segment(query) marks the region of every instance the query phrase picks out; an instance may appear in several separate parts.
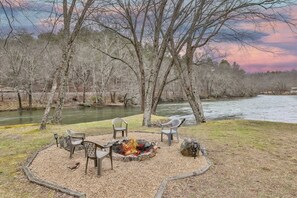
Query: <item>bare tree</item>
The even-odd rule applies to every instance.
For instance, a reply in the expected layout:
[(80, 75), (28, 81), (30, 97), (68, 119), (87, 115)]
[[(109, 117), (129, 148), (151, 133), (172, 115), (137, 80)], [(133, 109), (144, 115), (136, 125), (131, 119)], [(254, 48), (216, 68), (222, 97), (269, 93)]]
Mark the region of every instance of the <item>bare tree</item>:
[[(94, 4), (94, 0), (87, 0), (83, 2), (79, 2), (75, 0), (72, 0), (68, 6), (68, 0), (63, 0), (63, 14), (64, 20), (62, 34), (63, 41), (62, 42), (62, 61), (58, 69), (57, 74), (59, 77), (59, 87), (60, 85), (58, 96), (58, 100), (53, 118), (53, 123), (60, 123), (62, 119), (62, 110), (64, 105), (65, 95), (67, 84), (68, 76), (72, 58), (74, 51), (74, 43), (86, 18), (90, 13), (90, 7)], [(46, 122), (42, 122), (40, 129), (46, 129)], [(49, 112), (45, 111), (44, 118), (48, 117)], [(56, 90), (52, 90), (52, 94), (54, 94)], [(72, 25), (74, 26), (72, 30)], [(52, 98), (52, 96), (49, 97)]]
[[(141, 99), (141, 108), (144, 112), (143, 125), (150, 126), (151, 122), (152, 107), (156, 89), (156, 83), (159, 76), (159, 72), (163, 62), (167, 47), (170, 32), (174, 31), (173, 27), (176, 21), (181, 27), (183, 18), (177, 21), (179, 17), (178, 13), (182, 12), (181, 7), (184, 1), (180, 0), (175, 4), (168, 5), (167, 1), (148, 0), (140, 1), (125, 1), (117, 0), (110, 3), (111, 8), (107, 10), (106, 19), (97, 20), (98, 23), (105, 28), (110, 30), (129, 42), (133, 48), (137, 58), (137, 70), (133, 70), (138, 80)], [(149, 58), (148, 65), (146, 65), (145, 58)], [(148, 45), (149, 41), (151, 41), (153, 45)]]
[(63, 14), (64, 18), (63, 31), (63, 37), (62, 58), (62, 62), (60, 65), (58, 72), (60, 80), (59, 87), (60, 85), (58, 96), (59, 97), (58, 101), (53, 118), (53, 123), (60, 123), (62, 119), (62, 110), (64, 105), (65, 95), (67, 84), (68, 77), (69, 73), (69, 69), (74, 51), (74, 42), (78, 35), (85, 19), (88, 14), (89, 9), (95, 1), (93, 0), (88, 0), (84, 3), (80, 5), (83, 6), (81, 13), (77, 13), (77, 20), (72, 31), (71, 30), (72, 20), (75, 14), (76, 15), (75, 11), (77, 4), (77, 0), (73, 0), (68, 8), (68, 0), (63, 0)]
[(74, 79), (76, 79), (77, 80), (73, 80), (75, 84), (80, 85), (82, 82), (83, 88), (83, 97), (82, 102), (85, 103), (86, 101), (86, 91), (87, 85), (89, 81), (91, 74), (91, 67), (90, 67), (86, 64), (80, 63), (80, 65), (76, 65), (73, 69), (74, 75)]
[[(278, 21), (284, 22), (290, 25), (289, 19), (278, 11), (282, 6), (288, 6), (292, 1), (272, 0), (255, 0), (246, 1), (228, 0), (220, 1), (206, 0), (202, 1), (194, 0), (190, 0), (186, 6), (190, 6), (192, 8), (187, 10), (189, 12), (179, 13), (179, 15), (185, 14), (188, 16), (187, 19), (180, 30), (178, 35), (171, 31), (171, 36), (169, 45), (169, 49), (173, 58), (176, 70), (181, 80), (183, 88), (194, 114), (197, 123), (205, 122), (205, 119), (200, 99), (199, 93), (193, 82), (194, 77), (193, 74), (193, 59), (196, 51), (211, 43), (219, 35), (225, 31), (230, 31), (236, 38), (244, 44), (244, 40), (241, 40), (238, 35), (242, 35), (235, 25), (241, 22), (248, 22), (255, 23), (260, 20), (264, 20), (269, 22)], [(180, 56), (183, 52), (184, 56)]]
[(25, 72), (24, 79), (25, 89), (28, 95), (29, 101), (29, 109), (32, 110), (33, 96), (33, 86), (35, 82), (37, 74), (37, 67), (38, 65), (36, 63), (35, 57), (28, 57), (25, 59), (24, 68), (25, 66), (24, 71)]
[(16, 91), (19, 105), (19, 110), (23, 110), (21, 94), (20, 93), (22, 89), (22, 72), (24, 65), (25, 59), (24, 55), (20, 51), (16, 49), (11, 48), (6, 51), (6, 56), (8, 59), (8, 68), (7, 75), (6, 75), (8, 79), (9, 85), (13, 87)]

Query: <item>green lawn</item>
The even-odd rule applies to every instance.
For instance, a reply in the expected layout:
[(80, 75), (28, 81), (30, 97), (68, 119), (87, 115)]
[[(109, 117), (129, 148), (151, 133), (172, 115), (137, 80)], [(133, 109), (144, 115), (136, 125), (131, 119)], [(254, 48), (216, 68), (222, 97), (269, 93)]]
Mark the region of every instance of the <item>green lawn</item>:
[[(257, 196), (261, 195), (274, 197), (284, 195), (288, 197), (293, 196), (297, 187), (297, 179), (290, 175), (294, 173), (297, 174), (297, 125), (280, 123), (255, 121), (227, 120), (223, 121), (212, 121), (196, 126), (186, 126), (181, 128), (180, 135), (184, 137), (193, 137), (199, 140), (205, 146), (214, 165), (205, 175), (188, 180), (183, 180), (170, 183), (164, 197), (181, 197), (186, 191), (190, 197), (195, 197), (199, 194), (209, 197), (218, 196), (223, 196), (225, 191), (235, 197), (243, 195)], [(31, 183), (27, 181), (21, 170), (21, 165), (33, 152), (54, 141), (53, 134), (56, 133), (63, 135), (66, 129), (71, 129), (86, 133), (88, 135), (94, 135), (112, 133), (111, 124), (111, 120), (58, 126), (49, 125), (47, 130), (43, 131), (38, 131), (38, 125), (28, 125), (0, 126), (0, 193), (1, 197), (45, 197), (58, 197), (59, 193)], [(142, 115), (136, 115), (125, 118), (129, 123), (129, 131), (159, 131), (159, 128), (147, 128), (141, 126), (142, 120)], [(246, 182), (249, 175), (259, 178), (255, 181), (264, 181), (255, 187)], [(238, 166), (242, 167), (239, 175), (243, 179), (237, 179), (234, 175)], [(196, 178), (204, 178), (207, 182), (203, 189), (198, 186), (202, 185), (201, 180)], [(280, 186), (279, 193), (274, 190), (274, 186), (279, 186), (281, 181), (284, 186)], [(191, 182), (195, 187), (184, 187), (187, 182)], [(159, 120), (165, 118), (153, 116), (153, 121)], [(284, 162), (283, 169), (278, 168), (280, 165), (279, 161)], [(257, 175), (253, 175), (250, 171), (256, 169)], [(263, 180), (272, 175), (272, 180)], [(223, 178), (229, 178), (227, 183)], [(254, 193), (244, 194), (245, 191)], [(222, 181), (217, 180), (221, 177)], [(257, 159), (261, 156), (261, 160)], [(249, 164), (245, 162), (252, 162)]]

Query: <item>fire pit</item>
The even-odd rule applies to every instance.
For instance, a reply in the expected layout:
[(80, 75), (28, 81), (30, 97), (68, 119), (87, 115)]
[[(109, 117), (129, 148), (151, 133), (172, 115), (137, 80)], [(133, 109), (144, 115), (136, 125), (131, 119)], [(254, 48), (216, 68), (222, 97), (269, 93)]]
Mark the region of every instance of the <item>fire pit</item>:
[(157, 147), (155, 142), (150, 142), (143, 139), (123, 139), (117, 141), (113, 143), (113, 159), (117, 160), (121, 160), (126, 162), (131, 161), (141, 161), (152, 158), (156, 155)]

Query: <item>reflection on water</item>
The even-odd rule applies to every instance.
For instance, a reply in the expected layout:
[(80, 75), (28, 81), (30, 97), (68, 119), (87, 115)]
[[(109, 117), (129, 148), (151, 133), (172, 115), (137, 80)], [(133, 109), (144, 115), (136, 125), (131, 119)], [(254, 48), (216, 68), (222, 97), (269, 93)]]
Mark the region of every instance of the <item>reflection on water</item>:
[[(63, 109), (63, 124), (70, 124), (74, 123), (87, 122), (103, 120), (110, 119), (117, 117), (123, 117), (133, 115), (141, 113), (140, 112), (139, 108), (135, 108), (131, 107), (132, 108), (114, 107), (106, 107), (102, 108), (83, 108)], [(39, 123), (43, 115), (44, 110), (36, 110), (34, 111), (20, 111), (0, 112), (0, 125), (24, 124), (27, 123)]]
[[(262, 95), (252, 98), (231, 100), (217, 101), (211, 101), (203, 102), (204, 113), (207, 120), (220, 119), (238, 119), (261, 120), (282, 122), (297, 123), (297, 96), (271, 96)], [(113, 107), (105, 107), (103, 108), (90, 108), (64, 109), (63, 114), (63, 123), (66, 124), (95, 121), (110, 119), (117, 117), (123, 117), (141, 113), (138, 107), (133, 108)], [(10, 112), (0, 112), (0, 125), (20, 124), (27, 123), (39, 123), (44, 111), (38, 110), (36, 111), (26, 111), (20, 112), (16, 111)], [(188, 103), (171, 103), (169, 104), (160, 104), (158, 107), (157, 114), (159, 115), (171, 117), (179, 117), (186, 118), (188, 122), (194, 122), (194, 117), (191, 109)]]

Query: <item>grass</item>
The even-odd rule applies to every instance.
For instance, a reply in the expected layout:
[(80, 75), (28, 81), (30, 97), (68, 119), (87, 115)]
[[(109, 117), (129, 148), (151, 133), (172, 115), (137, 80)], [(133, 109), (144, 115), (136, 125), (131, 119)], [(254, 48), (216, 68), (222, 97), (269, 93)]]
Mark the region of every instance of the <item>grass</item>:
[(165, 193), (165, 197), (190, 197), (297, 197), (297, 159), (296, 155), (297, 151), (297, 125), (281, 123), (256, 121), (234, 120), (226, 120), (224, 121), (211, 121), (200, 126), (183, 128), (183, 135), (197, 138), (205, 145), (209, 153), (209, 157), (213, 163), (212, 168), (205, 174), (199, 177), (170, 182)]
[[(297, 160), (296, 156), (297, 150), (297, 124), (291, 124), (255, 121), (229, 120), (223, 121), (210, 121), (202, 125), (182, 127), (180, 132), (183, 137), (192, 137), (197, 139), (205, 146), (214, 165), (207, 173), (199, 177), (170, 182), (166, 191), (164, 197), (183, 197), (187, 195), (190, 197), (204, 196), (209, 197), (220, 197), (224, 196), (231, 197), (292, 197), (297, 196), (295, 190), (297, 187)], [(53, 134), (56, 133), (63, 135), (66, 129), (71, 129), (86, 133), (87, 135), (104, 134), (111, 133), (111, 120), (58, 126), (49, 125), (47, 130), (43, 131), (38, 131), (38, 125), (26, 125), (0, 126), (0, 195), (3, 197), (46, 197), (58, 197), (63, 195), (56, 192), (40, 186), (28, 182), (21, 170), (21, 166), (30, 154), (53, 141)], [(129, 129), (132, 131), (159, 131), (159, 128), (147, 128), (141, 126), (142, 120), (142, 115), (134, 115), (126, 118), (129, 123)], [(160, 120), (165, 118), (159, 117), (153, 117), (153, 120)]]

